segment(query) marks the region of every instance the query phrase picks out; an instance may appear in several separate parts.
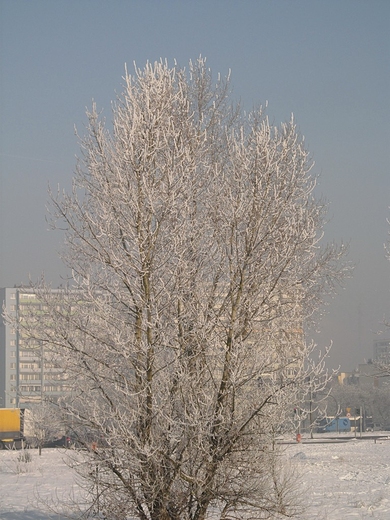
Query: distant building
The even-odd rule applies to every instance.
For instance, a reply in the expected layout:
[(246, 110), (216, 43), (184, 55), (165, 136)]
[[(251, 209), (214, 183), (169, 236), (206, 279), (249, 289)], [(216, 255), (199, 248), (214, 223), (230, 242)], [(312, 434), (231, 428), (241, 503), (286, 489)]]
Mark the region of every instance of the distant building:
[(374, 342), (374, 348), (373, 346), (374, 356), (374, 361), (377, 363), (390, 365), (390, 339), (381, 339), (383, 340), (378, 340)]
[(36, 342), (27, 342), (17, 325), (26, 313), (35, 312), (39, 313), (43, 312), (43, 307), (33, 290), (22, 288), (0, 288), (0, 304), (5, 306), (10, 316), (15, 318), (15, 323), (9, 324), (0, 319), (0, 407), (22, 407), (41, 402), (45, 398), (56, 399), (66, 391), (66, 382), (62, 369), (52, 362), (45, 351), (43, 344)]
[(359, 364), (357, 369), (350, 373), (340, 372), (337, 376), (337, 383), (342, 386), (349, 385), (356, 385), (364, 389), (378, 388), (384, 385), (390, 385), (390, 375), (383, 371), (379, 365), (369, 360), (368, 363)]
[(355, 373), (345, 372), (339, 372), (337, 376), (337, 381), (339, 385), (357, 384), (357, 379)]

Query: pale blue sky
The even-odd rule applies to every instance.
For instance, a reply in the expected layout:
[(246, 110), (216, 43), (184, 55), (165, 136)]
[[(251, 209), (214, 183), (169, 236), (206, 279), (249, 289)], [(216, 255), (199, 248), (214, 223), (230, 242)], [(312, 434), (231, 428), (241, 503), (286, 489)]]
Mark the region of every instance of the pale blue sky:
[(9, 286), (37, 278), (43, 270), (47, 278), (58, 285), (63, 269), (56, 253), (61, 240), (61, 234), (47, 231), (45, 212), (47, 184), (69, 188), (78, 148), (73, 129), (75, 124), (82, 133), (85, 109), (93, 98), (110, 118), (110, 102), (120, 90), (125, 61), (130, 69), (134, 61), (141, 67), (147, 62), (165, 58), (183, 65), (200, 55), (206, 56), (213, 71), (225, 74), (231, 69), (234, 96), (248, 109), (268, 101), (268, 115), (277, 122), (285, 120), (293, 113), (316, 163), (315, 172), (322, 174), (318, 192), (330, 201), (330, 220), (326, 239), (350, 242), (350, 260), (356, 264), (354, 276), (330, 306), (316, 338), (321, 346), (333, 340), (334, 346), (328, 365), (348, 370), (372, 355), (372, 344), (384, 316), (390, 316), (390, 263), (385, 259), (383, 245), (387, 238), (390, 197), (390, 1), (386, 0), (223, 0), (174, 1), (128, 0), (0, 0), (0, 286)]

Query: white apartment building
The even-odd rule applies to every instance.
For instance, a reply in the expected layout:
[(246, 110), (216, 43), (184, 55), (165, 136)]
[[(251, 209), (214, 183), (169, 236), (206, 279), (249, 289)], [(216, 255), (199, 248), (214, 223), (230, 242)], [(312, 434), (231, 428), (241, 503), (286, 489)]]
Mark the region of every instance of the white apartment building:
[(46, 398), (54, 399), (62, 394), (66, 389), (63, 371), (50, 360), (42, 344), (27, 342), (20, 331), (17, 322), (23, 319), (23, 313), (32, 311), (42, 312), (42, 306), (33, 290), (17, 288), (0, 288), (0, 302), (7, 309), (7, 313), (15, 318), (15, 323), (10, 324), (0, 320), (0, 408), (27, 407), (31, 404), (40, 402)]

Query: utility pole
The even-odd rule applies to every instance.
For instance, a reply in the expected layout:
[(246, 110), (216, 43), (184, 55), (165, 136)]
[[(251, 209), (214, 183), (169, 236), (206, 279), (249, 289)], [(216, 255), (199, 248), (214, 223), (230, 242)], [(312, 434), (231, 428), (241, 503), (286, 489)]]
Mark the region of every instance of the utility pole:
[(309, 411), (310, 429), (310, 438), (313, 439), (313, 429), (312, 412), (312, 389), (310, 384), (310, 394)]

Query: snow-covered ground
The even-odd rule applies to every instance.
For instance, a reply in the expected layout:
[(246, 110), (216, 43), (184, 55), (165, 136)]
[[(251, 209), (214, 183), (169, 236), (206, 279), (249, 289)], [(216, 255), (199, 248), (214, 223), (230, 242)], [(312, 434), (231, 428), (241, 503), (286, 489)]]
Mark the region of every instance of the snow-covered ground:
[(302, 487), (305, 491), (305, 501), (308, 507), (304, 519), (332, 520), (349, 519), (373, 519), (390, 520), (390, 438), (379, 440), (367, 439), (363, 437), (338, 443), (332, 442), (324, 444), (310, 443), (296, 444), (288, 447), (286, 453), (292, 460), (297, 461), (301, 471)]
[[(0, 519), (13, 520), (64, 520), (70, 516), (66, 515), (76, 502), (82, 502), (82, 489), (77, 485), (78, 479), (66, 462), (68, 458), (68, 451), (63, 449), (44, 449), (40, 457), (37, 450), (31, 449), (24, 452), (31, 455), (31, 460), (27, 462), (23, 460), (23, 451), (0, 450)], [(57, 514), (62, 510), (63, 514)]]
[[(303, 437), (303, 443), (284, 445), (286, 458), (297, 467), (301, 475), (299, 482), (307, 509), (301, 519), (337, 520), (344, 519), (390, 519), (390, 439), (351, 439), (340, 442), (317, 443)], [(56, 515), (45, 509), (48, 503), (58, 510), (58, 504), (79, 497), (80, 493), (73, 472), (65, 463), (66, 450), (44, 449), (40, 458), (35, 450), (30, 450), (32, 454), (32, 462), (19, 462), (20, 452), (0, 451), (0, 518), (7, 520), (41, 520), (64, 519), (65, 515)], [(326, 439), (317, 434), (315, 441)]]

